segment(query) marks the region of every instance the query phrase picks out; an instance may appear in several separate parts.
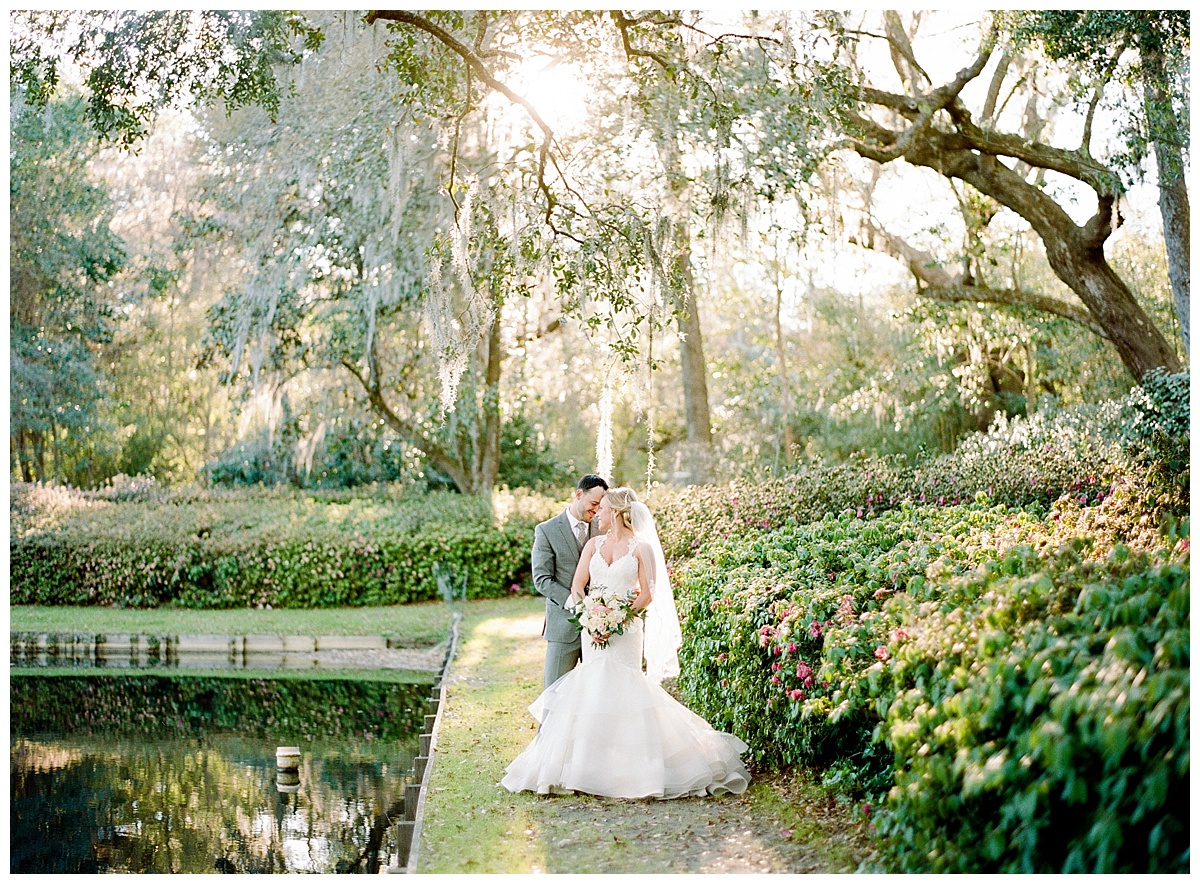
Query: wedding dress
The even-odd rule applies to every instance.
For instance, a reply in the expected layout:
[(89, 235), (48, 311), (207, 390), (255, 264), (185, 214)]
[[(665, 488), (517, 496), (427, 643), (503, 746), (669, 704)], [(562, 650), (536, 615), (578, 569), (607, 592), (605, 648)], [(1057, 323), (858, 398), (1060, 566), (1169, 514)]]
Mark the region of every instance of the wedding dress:
[[(640, 617), (600, 648), (584, 633), (582, 663), (549, 686), (529, 708), (540, 727), (533, 741), (508, 767), (501, 784), (511, 792), (530, 791), (542, 794), (584, 793), (620, 798), (670, 798), (744, 792), (750, 777), (740, 758), (748, 746), (737, 737), (714, 730), (705, 720), (678, 702), (642, 671), (644, 624)], [(629, 552), (608, 564), (600, 554), (601, 542), (589, 561), (590, 583), (635, 592), (639, 565), (632, 542)]]

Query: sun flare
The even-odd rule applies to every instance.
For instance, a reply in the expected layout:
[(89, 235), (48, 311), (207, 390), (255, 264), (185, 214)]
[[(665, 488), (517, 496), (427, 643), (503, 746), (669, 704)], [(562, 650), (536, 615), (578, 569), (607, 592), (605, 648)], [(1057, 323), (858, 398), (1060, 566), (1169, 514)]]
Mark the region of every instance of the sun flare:
[(510, 84), (516, 93), (527, 99), (550, 127), (559, 135), (569, 134), (578, 130), (588, 116), (590, 90), (577, 67), (571, 63), (544, 57), (534, 57), (524, 61), (514, 69)]

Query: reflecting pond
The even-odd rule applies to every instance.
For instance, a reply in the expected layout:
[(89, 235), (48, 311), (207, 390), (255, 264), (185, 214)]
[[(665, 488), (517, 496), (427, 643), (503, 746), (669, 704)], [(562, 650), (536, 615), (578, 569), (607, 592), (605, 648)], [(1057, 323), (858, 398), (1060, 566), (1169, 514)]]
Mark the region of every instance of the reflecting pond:
[[(393, 823), (402, 818), (405, 780), (417, 751), (427, 684), (325, 679), (275, 679), (177, 676), (15, 675), (10, 678), (11, 873), (132, 872), (376, 872), (397, 852)], [(285, 745), (301, 748), (298, 775), (276, 769), (276, 748)]]

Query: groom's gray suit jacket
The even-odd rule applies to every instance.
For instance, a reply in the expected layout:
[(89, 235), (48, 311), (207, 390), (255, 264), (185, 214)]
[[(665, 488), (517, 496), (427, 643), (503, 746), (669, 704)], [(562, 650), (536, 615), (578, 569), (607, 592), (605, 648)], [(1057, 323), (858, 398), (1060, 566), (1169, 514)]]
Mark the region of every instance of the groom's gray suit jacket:
[[(542, 634), (547, 641), (580, 645), (580, 629), (569, 621), (564, 605), (569, 595), (581, 550), (571, 528), (566, 510), (558, 515), (536, 526), (531, 559), (533, 580), (537, 591), (546, 597), (546, 616)], [(588, 539), (599, 533), (595, 522), (589, 524)]]

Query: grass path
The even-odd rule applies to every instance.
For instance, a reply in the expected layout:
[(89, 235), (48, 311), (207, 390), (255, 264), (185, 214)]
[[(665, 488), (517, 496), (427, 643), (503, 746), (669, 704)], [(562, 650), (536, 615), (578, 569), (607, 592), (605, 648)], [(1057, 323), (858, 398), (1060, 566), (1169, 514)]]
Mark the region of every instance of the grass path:
[[(167, 606), (149, 609), (138, 609), (92, 606), (13, 606), (8, 609), (10, 631), (89, 634), (122, 633), (197, 635), (213, 634), (279, 635), (381, 635), (399, 638), (406, 647), (431, 647), (444, 640), (451, 616), (444, 603), (438, 601), (385, 607), (374, 606), (312, 609), (263, 609), (241, 608), (218, 610), (187, 609)], [(486, 610), (498, 605), (502, 608), (504, 600), (472, 602)]]
[(545, 798), (526, 793), (512, 795), (498, 785), (506, 766), (534, 736), (534, 723), (526, 708), (540, 693), (544, 648), (540, 599), (509, 600), (501, 610), (466, 609), (458, 653), (449, 677), (419, 847), (418, 870), (422, 873), (638, 872), (642, 873), (851, 872), (871, 853), (868, 837), (846, 810), (801, 775), (758, 775), (745, 795), (663, 802), (578, 796)]

